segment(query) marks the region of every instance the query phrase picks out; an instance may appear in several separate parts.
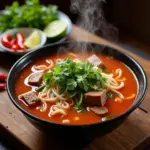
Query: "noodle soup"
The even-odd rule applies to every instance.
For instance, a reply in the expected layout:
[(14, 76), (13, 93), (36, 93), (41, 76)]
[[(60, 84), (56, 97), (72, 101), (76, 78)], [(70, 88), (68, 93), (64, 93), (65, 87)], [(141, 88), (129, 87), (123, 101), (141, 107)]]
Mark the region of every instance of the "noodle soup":
[(72, 52), (70, 52), (63, 54), (52, 54), (48, 56), (38, 59), (34, 61), (22, 70), (16, 83), (15, 90), (19, 102), (22, 107), (32, 114), (39, 117), (53, 122), (57, 122), (65, 124), (86, 124), (104, 121), (117, 116), (121, 114), (127, 110), (132, 104), (136, 97), (138, 88), (134, 75), (125, 64), (113, 58), (103, 55), (90, 53), (87, 55), (82, 54), (78, 55)]

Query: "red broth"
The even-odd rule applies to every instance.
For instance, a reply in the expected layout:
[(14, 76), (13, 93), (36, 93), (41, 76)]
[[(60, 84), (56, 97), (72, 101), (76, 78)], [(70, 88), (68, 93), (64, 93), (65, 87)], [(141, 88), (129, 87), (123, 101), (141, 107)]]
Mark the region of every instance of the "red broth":
[[(32, 114), (41, 118), (49, 121), (63, 123), (61, 122), (65, 119), (69, 119), (70, 120), (70, 124), (87, 124), (91, 123), (100, 122), (102, 121), (102, 117), (92, 112), (93, 111), (87, 112), (83, 112), (79, 113), (71, 109), (69, 111), (65, 117), (55, 116), (49, 117), (48, 114), (50, 109), (50, 105), (48, 102), (48, 110), (45, 112), (41, 112), (34, 107), (29, 107), (25, 106), (22, 102), (18, 100), (21, 106), (26, 110)], [(127, 78), (126, 79), (125, 83), (125, 87), (120, 90), (119, 91), (126, 97), (131, 96), (133, 93), (137, 95), (137, 89), (138, 89), (136, 80), (133, 73), (131, 71), (128, 67), (121, 62), (110, 57), (102, 55), (97, 55), (103, 62), (108, 69), (112, 72), (118, 68), (122, 69), (123, 73), (123, 77)], [(25, 68), (22, 70), (16, 82), (15, 91), (17, 96), (31, 90), (31, 87), (26, 86), (24, 83), (25, 78), (31, 74), (31, 69), (33, 65), (41, 65), (46, 64), (46, 59), (50, 59), (54, 60), (59, 57), (59, 58), (63, 58), (67, 57), (66, 54), (59, 54), (59, 56), (55, 54), (44, 57), (43, 57), (37, 60), (36, 60), (30, 64)], [(110, 99), (108, 99), (106, 103), (106, 107), (107, 107), (111, 116), (117, 116), (125, 112), (132, 104), (135, 98), (131, 98), (130, 100), (124, 100), (121, 102), (116, 102), (114, 97)]]

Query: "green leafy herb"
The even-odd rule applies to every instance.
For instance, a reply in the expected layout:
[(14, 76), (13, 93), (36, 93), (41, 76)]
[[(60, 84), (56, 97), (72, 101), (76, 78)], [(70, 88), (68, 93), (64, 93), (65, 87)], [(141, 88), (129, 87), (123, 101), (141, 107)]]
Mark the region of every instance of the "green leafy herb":
[(73, 79), (68, 79), (67, 82), (67, 88), (70, 90), (74, 90), (77, 86), (77, 82)]
[(51, 73), (45, 73), (43, 77), (43, 80), (48, 81), (46, 80), (51, 79), (53, 74)]
[(117, 116), (116, 114), (112, 113), (104, 117), (102, 117), (102, 121), (106, 121), (111, 119)]
[(34, 90), (38, 91), (36, 92), (38, 92), (42, 91), (45, 87), (45, 85), (42, 85)]
[(113, 93), (109, 92), (107, 94), (108, 99), (109, 98), (114, 98), (115, 95)]
[(49, 88), (53, 83), (53, 73), (51, 72), (47, 73), (45, 73), (43, 77), (43, 79), (46, 83), (46, 88)]
[(106, 121), (112, 118), (109, 116), (105, 116), (107, 117), (103, 117), (102, 120), (102, 121)]
[(72, 98), (76, 96), (77, 94), (77, 92), (75, 91), (68, 91), (68, 94), (70, 98)]
[(108, 69), (104, 69), (103, 72), (108, 73), (110, 73), (110, 70)]
[(47, 6), (40, 4), (40, 1), (38, 0), (25, 0), (25, 4), (21, 6), (19, 5), (18, 1), (14, 1), (11, 6), (7, 7), (3, 12), (0, 17), (0, 31), (3, 32), (7, 30), (8, 29), (20, 27), (32, 27), (42, 29), (50, 22), (58, 19), (57, 10), (57, 6), (53, 5), (49, 5)]
[(83, 94), (78, 94), (80, 93), (84, 93), (90, 90), (100, 90), (104, 88), (104, 84), (106, 81), (106, 80), (101, 74), (101, 72), (103, 71), (94, 69), (94, 65), (88, 62), (83, 62), (77, 63), (73, 61), (69, 58), (66, 58), (61, 61), (56, 63), (56, 64), (53, 68), (52, 67), (50, 72), (44, 74), (43, 77), (44, 82), (46, 83), (46, 87), (48, 88), (54, 84), (55, 82), (61, 89), (62, 93), (64, 93), (68, 94), (71, 98), (80, 99), (79, 102), (77, 99), (77, 109), (81, 105), (83, 97)]
[(86, 78), (82, 76), (79, 75), (77, 78), (77, 82), (79, 87), (84, 91), (87, 92), (89, 88), (89, 85), (87, 84), (89, 84)]
[(83, 93), (80, 93), (80, 98), (78, 99), (76, 99), (76, 109), (78, 110), (82, 110), (82, 106), (83, 98)]

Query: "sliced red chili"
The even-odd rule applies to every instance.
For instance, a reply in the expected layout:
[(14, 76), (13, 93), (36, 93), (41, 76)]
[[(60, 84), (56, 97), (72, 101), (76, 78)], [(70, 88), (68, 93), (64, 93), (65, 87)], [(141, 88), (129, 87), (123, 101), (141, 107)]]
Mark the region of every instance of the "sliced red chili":
[(12, 39), (12, 38), (11, 34), (5, 34), (4, 37), (9, 41), (13, 40)]
[(2, 90), (6, 89), (6, 84), (4, 83), (0, 83), (0, 90)]
[(23, 43), (24, 43), (24, 38), (23, 34), (19, 33), (18, 32), (16, 36), (17, 40), (17, 43), (20, 48), (20, 49), (25, 50), (26, 49)]
[(20, 50), (20, 48), (18, 44), (14, 44), (14, 46), (13, 44), (11, 48), (16, 51), (16, 50)]
[(5, 74), (1, 73), (0, 74), (0, 81), (4, 81), (2, 82), (6, 81), (7, 76)]
[(10, 40), (11, 41), (12, 40), (12, 36), (9, 34), (5, 34), (2, 38), (2, 43), (5, 47), (10, 48), (11, 48)]
[(17, 44), (17, 39), (15, 38), (13, 39), (12, 39), (10, 43), (11, 44), (11, 48), (14, 44)]

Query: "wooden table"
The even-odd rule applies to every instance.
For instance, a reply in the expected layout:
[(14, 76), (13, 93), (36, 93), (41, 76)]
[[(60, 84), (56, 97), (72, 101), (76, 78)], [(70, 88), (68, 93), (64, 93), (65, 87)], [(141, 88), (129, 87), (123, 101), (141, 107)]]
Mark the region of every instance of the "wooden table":
[[(150, 144), (150, 101), (149, 103), (150, 95), (149, 91), (144, 101), (139, 108), (134, 111), (124, 123), (124, 124), (109, 134), (102, 137), (97, 138), (92, 141), (84, 150), (134, 150), (142, 149), (148, 144)], [(61, 150), (66, 149), (58, 142), (52, 140), (47, 137), (37, 129), (28, 122), (19, 110), (16, 109), (9, 99), (5, 90), (0, 93), (0, 124), (1, 122), (0, 131), (0, 135), (4, 135), (8, 137), (14, 143), (16, 140), (19, 141), (18, 146), (21, 145), (21, 149), (26, 148), (37, 150), (47, 149)], [(143, 58), (145, 57), (140, 56), (134, 52), (134, 53), (128, 49), (124, 49), (117, 45), (87, 32), (79, 27), (73, 26), (73, 29), (69, 38), (69, 39), (73, 40), (82, 41), (90, 41), (105, 44), (112, 47), (129, 54), (135, 58), (144, 68), (147, 74), (150, 75), (150, 57)], [(17, 59), (8, 54), (0, 53), (0, 72), (8, 73), (9, 69), (15, 61)]]

